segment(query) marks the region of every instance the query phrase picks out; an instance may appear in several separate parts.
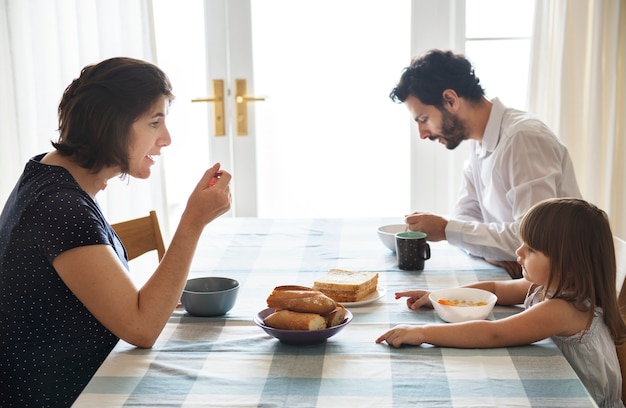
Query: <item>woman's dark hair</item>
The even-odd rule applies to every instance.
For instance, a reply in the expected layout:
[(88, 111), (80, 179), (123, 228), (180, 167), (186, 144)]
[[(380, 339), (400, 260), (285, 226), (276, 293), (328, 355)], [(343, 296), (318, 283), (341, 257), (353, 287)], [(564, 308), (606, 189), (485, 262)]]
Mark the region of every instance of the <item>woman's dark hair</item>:
[(404, 69), (399, 82), (389, 95), (393, 102), (400, 103), (405, 101), (410, 94), (416, 97), (423, 103), (427, 105), (433, 105), (439, 108), (443, 108), (443, 90), (450, 89), (455, 91), (459, 97), (465, 98), (473, 102), (477, 102), (481, 100), (485, 93), (475, 73), (472, 64), (463, 55), (455, 54), (450, 51), (432, 50), (424, 55), (413, 60), (410, 65)]
[(86, 66), (81, 72), (80, 77), (74, 80), (65, 90), (58, 108), (59, 137), (57, 142), (51, 142), (55, 149), (64, 156), (73, 156), (79, 165), (95, 173), (107, 166), (120, 166), (123, 175), (127, 173), (129, 165), (128, 153), (130, 129), (134, 122), (149, 111), (156, 102), (163, 96), (170, 102), (174, 99), (171, 84), (164, 72), (151, 63), (130, 58), (119, 57), (105, 60), (97, 64)]
[(551, 288), (551, 298), (559, 298), (571, 302), (584, 310), (593, 310), (597, 305), (603, 309), (604, 320), (616, 344), (622, 344), (626, 339), (626, 326), (619, 309), (616, 291), (616, 262), (613, 236), (607, 214), (596, 206), (581, 199), (573, 198), (556, 198), (543, 201), (530, 208), (521, 220), (519, 231), (520, 238), (530, 247), (541, 252), (550, 259), (550, 272), (546, 286)]

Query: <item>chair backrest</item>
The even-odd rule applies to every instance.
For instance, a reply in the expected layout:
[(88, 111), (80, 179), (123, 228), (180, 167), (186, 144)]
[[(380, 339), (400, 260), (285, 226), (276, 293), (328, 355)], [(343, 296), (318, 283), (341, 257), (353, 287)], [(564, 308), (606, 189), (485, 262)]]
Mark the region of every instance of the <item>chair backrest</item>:
[[(620, 238), (614, 236), (614, 244), (615, 248), (617, 272), (616, 287), (618, 290), (618, 303), (623, 315), (626, 311), (626, 241)], [(626, 406), (626, 343), (625, 343), (616, 347), (621, 370), (622, 378), (622, 400)]]
[(155, 211), (150, 211), (148, 216), (118, 223), (112, 225), (113, 228), (125, 247), (129, 260), (131, 260), (145, 253), (153, 250), (157, 250), (159, 262), (165, 254), (165, 247), (160, 228), (157, 216)]

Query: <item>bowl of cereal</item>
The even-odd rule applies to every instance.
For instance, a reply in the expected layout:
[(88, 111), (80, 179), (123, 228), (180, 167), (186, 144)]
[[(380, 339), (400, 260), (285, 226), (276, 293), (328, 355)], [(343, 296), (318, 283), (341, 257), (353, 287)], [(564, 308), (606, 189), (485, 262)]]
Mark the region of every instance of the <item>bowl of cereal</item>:
[(497, 296), (489, 291), (473, 288), (450, 288), (430, 292), (429, 298), (436, 313), (443, 320), (451, 323), (475, 320), (485, 320), (490, 314), (497, 301)]
[(395, 252), (396, 250), (396, 241), (395, 234), (399, 232), (407, 231), (407, 224), (391, 224), (389, 225), (380, 226), (377, 230), (377, 234), (380, 240), (390, 251)]

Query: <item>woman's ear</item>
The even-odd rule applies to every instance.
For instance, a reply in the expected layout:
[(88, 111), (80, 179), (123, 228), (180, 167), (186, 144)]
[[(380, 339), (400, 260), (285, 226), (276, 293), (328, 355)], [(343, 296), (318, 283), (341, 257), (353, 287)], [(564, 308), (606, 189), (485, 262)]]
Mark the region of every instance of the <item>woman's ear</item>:
[(445, 89), (442, 94), (443, 98), (443, 106), (448, 110), (452, 112), (456, 111), (458, 108), (459, 102), (459, 98), (455, 91), (451, 89)]

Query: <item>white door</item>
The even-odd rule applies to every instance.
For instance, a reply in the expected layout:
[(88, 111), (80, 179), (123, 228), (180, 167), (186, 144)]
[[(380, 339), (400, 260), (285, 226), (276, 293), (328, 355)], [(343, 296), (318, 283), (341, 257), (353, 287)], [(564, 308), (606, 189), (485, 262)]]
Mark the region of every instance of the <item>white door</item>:
[[(403, 106), (393, 104), (387, 96), (411, 58), (433, 48), (463, 50), (465, 43), (465, 0), (317, 0), (312, 2), (284, 0), (153, 0), (157, 39), (158, 63), (171, 77), (177, 99), (168, 120), (174, 143), (164, 152), (165, 172), (171, 215), (182, 211), (189, 189), (193, 187), (200, 172), (216, 160), (233, 174), (233, 215), (269, 217), (398, 217), (415, 210), (445, 213), (451, 210), (457, 194), (462, 164), (467, 154), (465, 143), (452, 153), (435, 143), (419, 140), (415, 127)], [(216, 133), (215, 102), (191, 103), (192, 99), (214, 97), (213, 81), (223, 82), (223, 113), (216, 115), (223, 125), (223, 136)], [(243, 119), (236, 100), (237, 80), (246, 80), (246, 96), (265, 100), (240, 103), (248, 112)], [(246, 131), (238, 131), (237, 123), (245, 120)]]
[(357, 0), (321, 0), (310, 2), (272, 0), (251, 2), (252, 43), (255, 93), (268, 96), (265, 102), (256, 105), (257, 152), (259, 197), (258, 215), (293, 217), (304, 216), (333, 217), (402, 216), (410, 210), (410, 122), (405, 108), (391, 102), (388, 96), (403, 67), (409, 64), (411, 55), (411, 1)]
[[(187, 163), (180, 170), (189, 172), (199, 161), (203, 166), (218, 161), (233, 174), (233, 215), (271, 217), (401, 216), (410, 210), (410, 122), (405, 107), (393, 104), (388, 96), (403, 68), (411, 61), (411, 1), (324, 0), (309, 2), (282, 0), (205, 0), (202, 8), (197, 3), (154, 0), (157, 29), (159, 24), (159, 9), (164, 15), (166, 36), (156, 39), (161, 48), (166, 41), (171, 41), (170, 50), (158, 52), (159, 63), (172, 79), (177, 98), (169, 120), (181, 117), (180, 108), (187, 111), (182, 126), (185, 139), (180, 142), (170, 121), (174, 149), (177, 143), (186, 143), (191, 153), (182, 153), (176, 160)], [(224, 135), (216, 135), (215, 102), (189, 104), (190, 99), (213, 99), (215, 79), (224, 83)], [(248, 117), (242, 118), (237, 109), (237, 80), (245, 80), (247, 96), (266, 100), (245, 102)], [(180, 188), (185, 177), (172, 176), (172, 166), (167, 168), (168, 183)], [(200, 22), (198, 13), (203, 13), (204, 44), (197, 38), (200, 30), (191, 27)], [(209, 133), (208, 143), (194, 139), (205, 129)], [(183, 7), (197, 7), (177, 18)], [(239, 131), (238, 122), (246, 121), (246, 132)], [(203, 128), (197, 123), (200, 115), (208, 122)], [(196, 90), (190, 91), (191, 77), (195, 77)], [(204, 65), (206, 78), (199, 78), (199, 70)], [(199, 160), (200, 151), (207, 155), (207, 159)]]

